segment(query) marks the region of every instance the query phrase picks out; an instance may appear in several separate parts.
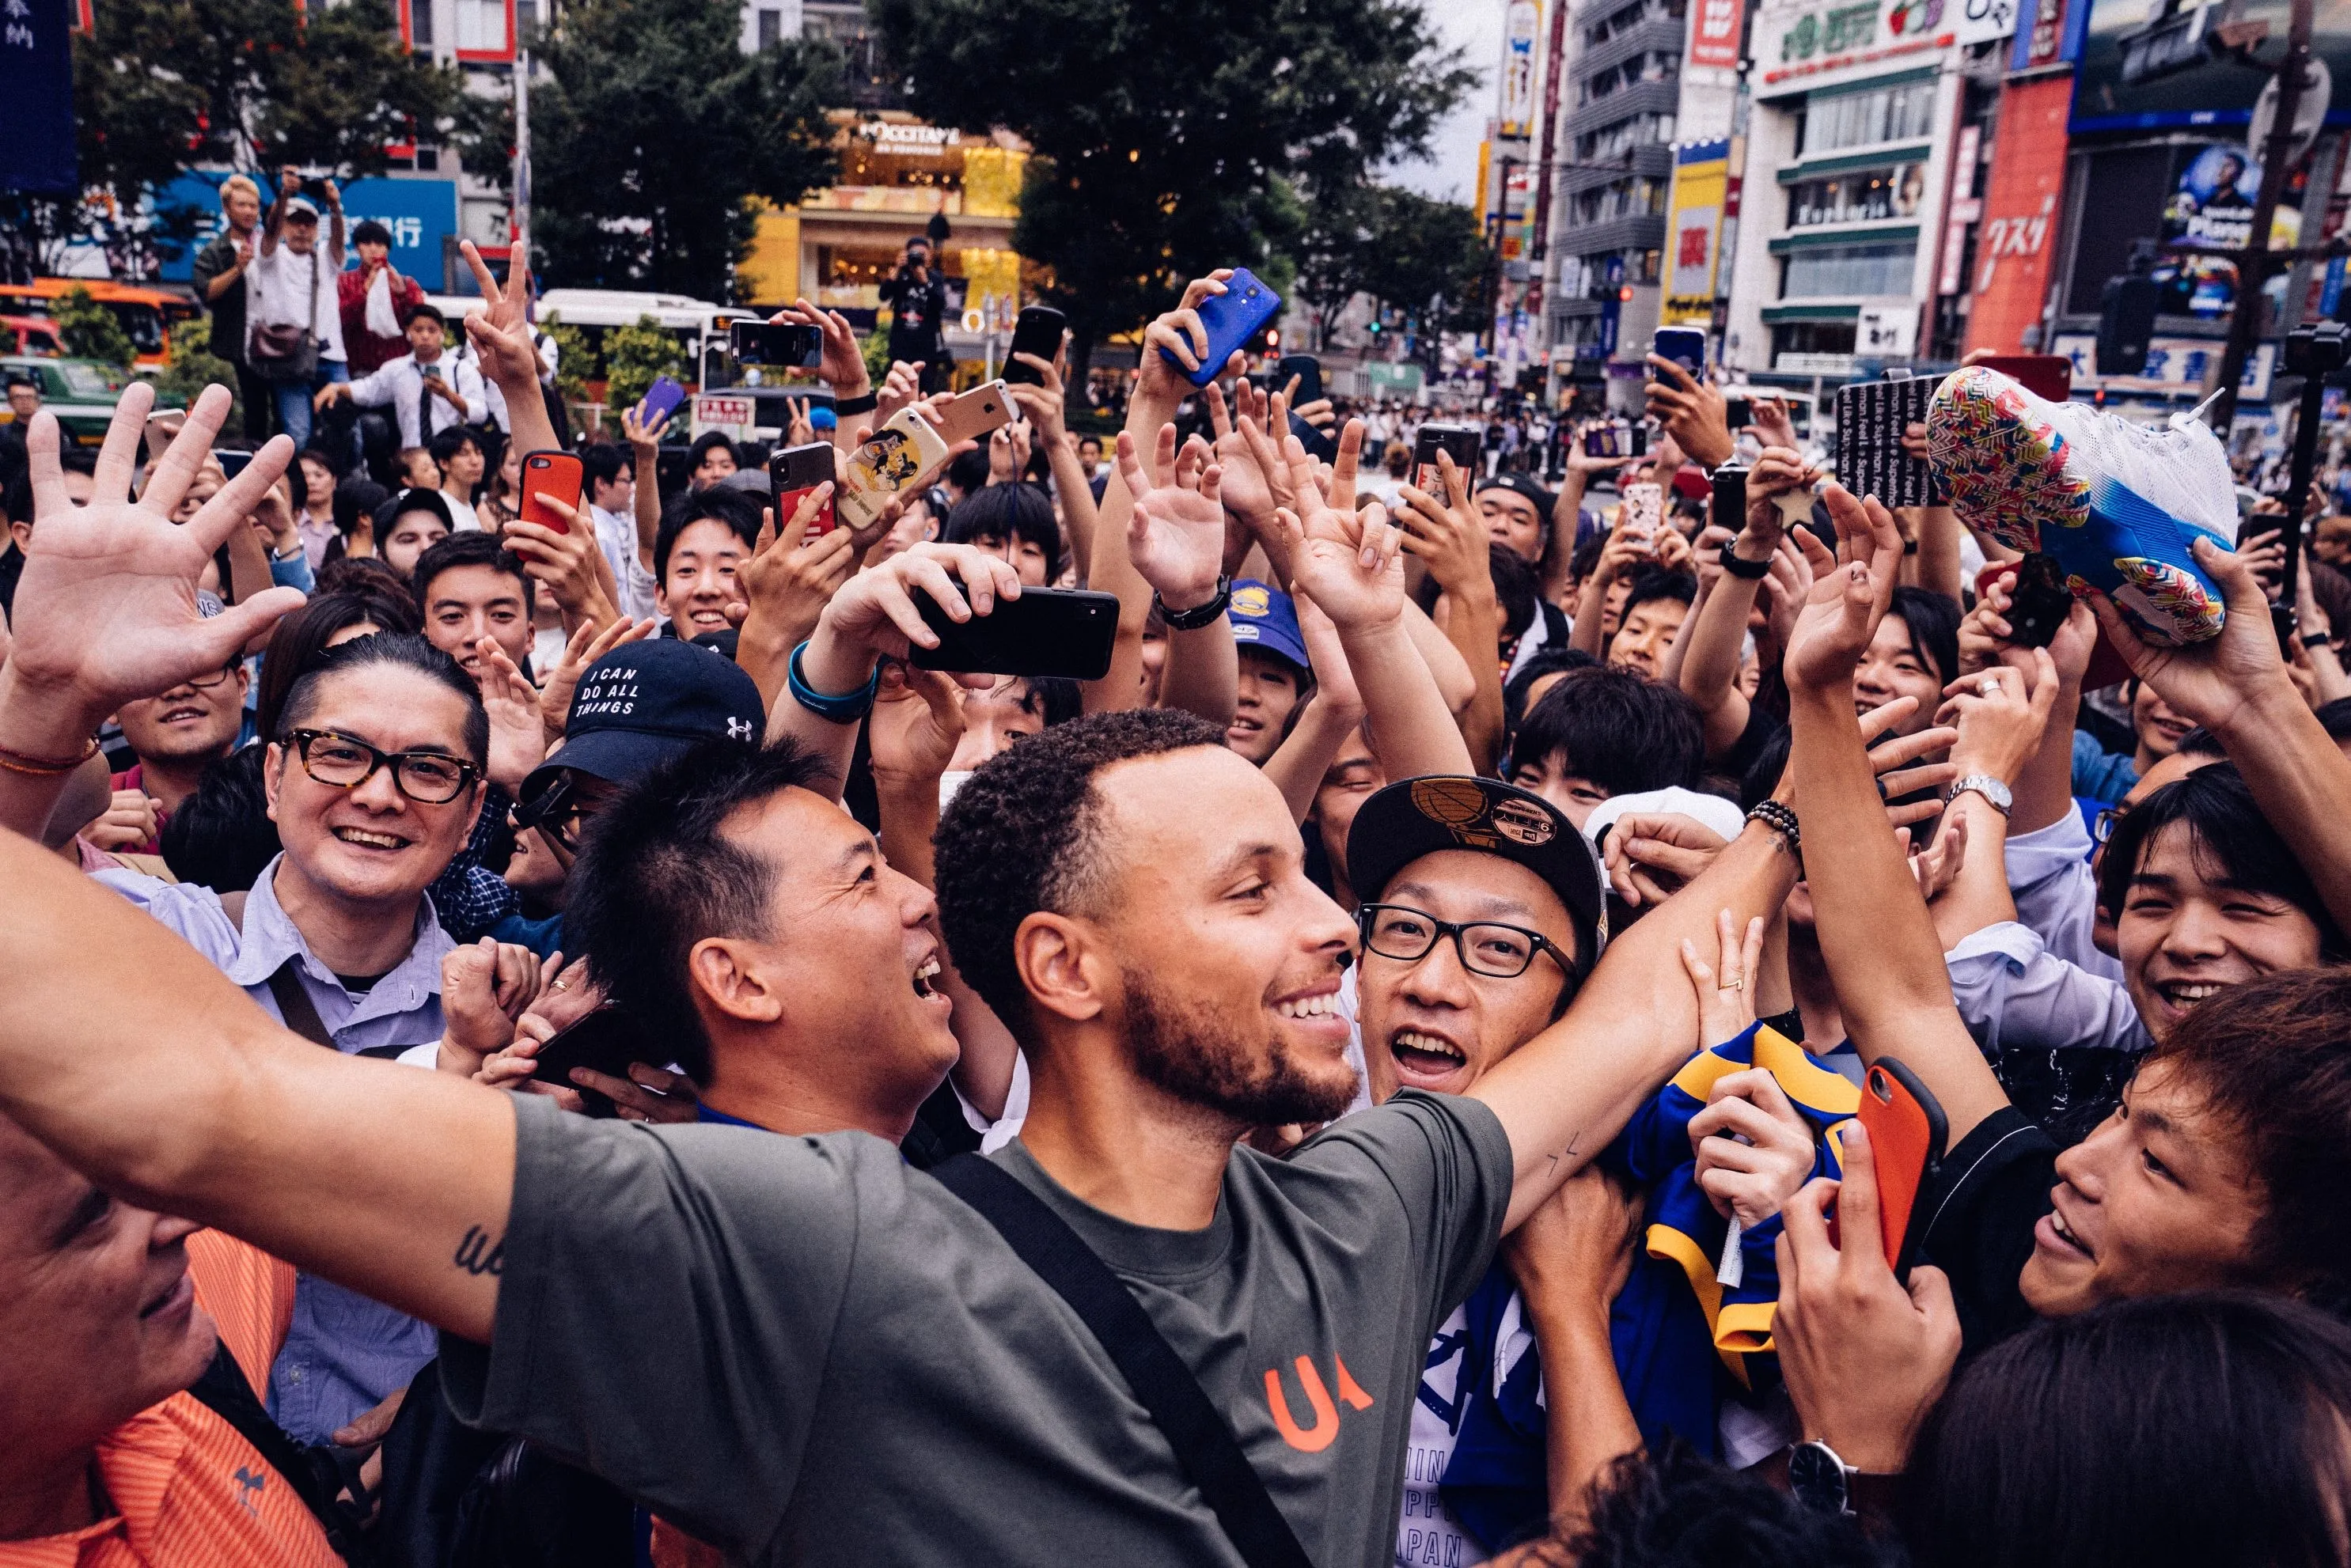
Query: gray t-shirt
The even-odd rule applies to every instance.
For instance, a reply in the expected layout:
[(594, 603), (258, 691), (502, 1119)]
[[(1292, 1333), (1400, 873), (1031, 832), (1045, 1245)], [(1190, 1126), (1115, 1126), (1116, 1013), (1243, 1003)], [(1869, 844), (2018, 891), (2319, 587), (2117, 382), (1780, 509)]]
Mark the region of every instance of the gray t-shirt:
[[(585, 1120), (517, 1095), (517, 1166), (494, 1340), (488, 1349), (444, 1336), (444, 1384), (461, 1418), (531, 1439), (598, 1474), (738, 1561), (762, 1563), (1238, 1564), (1238, 1554), (1114, 1365), (1079, 1319), (977, 1213), (870, 1134), (792, 1137), (722, 1125), (662, 1127)], [(1410, 1415), (1433, 1331), (1487, 1269), (1510, 1198), (1513, 1163), (1499, 1121), (1479, 1101), (1412, 1092), (1344, 1119), (1283, 1162), (1236, 1148), (1213, 1224), (1197, 1233), (1137, 1228), (1086, 1206), (1052, 1183), (1017, 1142), (993, 1157), (1061, 1213), (1129, 1286), (1223, 1412), (1318, 1568), (1384, 1564), (1392, 1557)]]

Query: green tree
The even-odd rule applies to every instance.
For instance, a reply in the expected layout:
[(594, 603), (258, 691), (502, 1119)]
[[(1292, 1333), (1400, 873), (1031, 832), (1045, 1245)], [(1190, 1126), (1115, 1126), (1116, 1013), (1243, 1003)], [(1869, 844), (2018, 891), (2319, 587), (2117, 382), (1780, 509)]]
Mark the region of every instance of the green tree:
[(540, 319), (540, 325), (556, 345), (558, 351), (556, 391), (567, 402), (580, 403), (589, 401), (589, 384), (600, 369), (593, 348), (585, 330), (561, 322), (558, 312), (550, 312)]
[(298, 9), (291, 0), (109, 0), (93, 8), (94, 30), (72, 37), (79, 166), (84, 187), (113, 201), (58, 203), (47, 215), (17, 214), (36, 233), (102, 237), (121, 261), (136, 265), (155, 238), (186, 239), (207, 213), (191, 208), (160, 213), (147, 227), (131, 218), (143, 191), (162, 187), (190, 167), (227, 165), (266, 175), (283, 162), (327, 166), (347, 180), (388, 168), (387, 143), (412, 139), (451, 145), (468, 157), (507, 146), (503, 107), (467, 93), (460, 73), (402, 48), (392, 0), (350, 0)]
[(605, 404), (613, 411), (639, 402), (660, 375), (682, 376), (686, 373), (685, 356), (677, 338), (648, 314), (631, 325), (611, 329), (606, 336), (602, 349), (606, 378)]
[(1417, 319), (1427, 331), (1470, 329), (1490, 318), (1492, 250), (1476, 214), (1465, 204), (1430, 198), (1402, 188), (1381, 187), (1374, 193), (1368, 259), (1362, 287), (1378, 302)]
[(973, 131), (1004, 125), (1034, 148), (1013, 243), (1023, 255), (1052, 269), (1051, 297), (1071, 318), (1073, 361), (1081, 366), (1101, 336), (1133, 329), (1176, 300), (1186, 279), (1223, 265), (1263, 269), (1287, 255), (1307, 225), (1298, 190), (1342, 186), (1394, 159), (1425, 152), (1435, 125), (1477, 79), (1454, 52), (1442, 51), (1416, 0), (867, 0), (868, 12), (907, 78), (910, 108)]
[(792, 38), (749, 55), (739, 49), (741, 11), (729, 0), (583, 0), (563, 9), (561, 27), (546, 39), (538, 57), (551, 78), (533, 96), (534, 241), (551, 274), (572, 285), (657, 289), (723, 300), (735, 297), (734, 269), (747, 249), (756, 224), (755, 196), (784, 206), (831, 181), (836, 168), (827, 110), (843, 97), (843, 67), (838, 51), (824, 42)]
[(170, 330), (166, 368), (154, 378), (159, 403), (174, 402), (191, 408), (207, 385), (221, 384), (232, 393), (232, 410), (223, 424), (225, 430), (242, 429), (242, 404), (234, 367), (210, 352), (210, 321), (204, 318), (194, 318), (175, 323)]
[(128, 332), (111, 308), (95, 300), (87, 287), (76, 287), (64, 295), (54, 310), (60, 341), (67, 356), (98, 361), (127, 372), (133, 361), (136, 352)]

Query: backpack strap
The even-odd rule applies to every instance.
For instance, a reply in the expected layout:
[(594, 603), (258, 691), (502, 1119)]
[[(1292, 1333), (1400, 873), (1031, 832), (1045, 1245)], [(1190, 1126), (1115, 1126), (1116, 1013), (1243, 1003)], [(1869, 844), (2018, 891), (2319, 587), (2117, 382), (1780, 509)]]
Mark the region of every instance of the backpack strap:
[(346, 1485), (354, 1497), (361, 1497), (355, 1463), (346, 1479), (335, 1455), (319, 1445), (301, 1445), (271, 1416), (225, 1343), (217, 1344), (211, 1364), (188, 1391), (196, 1400), (230, 1425), (293, 1490), (320, 1526), (331, 1546), (348, 1565), (371, 1562), (372, 1552), (361, 1534), (365, 1500), (357, 1512), (336, 1500)]
[(992, 1224), (1015, 1252), (1074, 1310), (1118, 1367), (1249, 1568), (1311, 1568), (1311, 1560), (1221, 1414), (1127, 1287), (1061, 1216), (1010, 1174), (979, 1155), (962, 1155), (937, 1166), (930, 1174)]

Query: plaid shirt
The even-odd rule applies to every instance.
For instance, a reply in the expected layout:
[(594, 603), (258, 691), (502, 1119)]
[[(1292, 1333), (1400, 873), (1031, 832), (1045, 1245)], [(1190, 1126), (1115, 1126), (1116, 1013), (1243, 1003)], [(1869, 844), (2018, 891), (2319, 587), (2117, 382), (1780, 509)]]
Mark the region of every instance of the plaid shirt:
[(522, 911), (519, 896), (486, 862), (510, 857), (514, 844), (507, 819), (514, 801), (498, 785), (491, 784), (486, 791), (482, 811), (469, 841), (428, 891), (444, 928), (461, 945), (475, 942), (503, 920)]

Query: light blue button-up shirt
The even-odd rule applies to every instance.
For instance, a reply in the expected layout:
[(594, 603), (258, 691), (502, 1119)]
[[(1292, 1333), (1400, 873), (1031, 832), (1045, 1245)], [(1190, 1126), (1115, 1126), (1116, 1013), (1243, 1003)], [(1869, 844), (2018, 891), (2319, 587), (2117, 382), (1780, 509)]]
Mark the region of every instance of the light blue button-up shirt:
[[(274, 878), (282, 855), (264, 868), (245, 902), (242, 923), (232, 921), (214, 891), (124, 871), (106, 871), (94, 875), (191, 944), (272, 1017), (285, 1021), (266, 982), (288, 959), (337, 1049), (346, 1053), (435, 1041), (444, 1031), (440, 993), (442, 959), (455, 946), (426, 896), (420, 908), (413, 945), (402, 961), (365, 993), (352, 993), (314, 953), (274, 895)], [(295, 1308), (286, 1342), (273, 1366), (266, 1404), (279, 1424), (302, 1441), (320, 1441), (402, 1386), (436, 1353), (431, 1326), (328, 1281), (303, 1272), (298, 1279)]]

